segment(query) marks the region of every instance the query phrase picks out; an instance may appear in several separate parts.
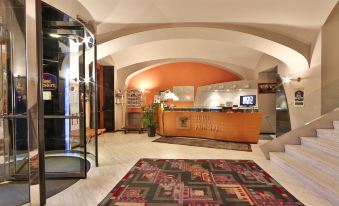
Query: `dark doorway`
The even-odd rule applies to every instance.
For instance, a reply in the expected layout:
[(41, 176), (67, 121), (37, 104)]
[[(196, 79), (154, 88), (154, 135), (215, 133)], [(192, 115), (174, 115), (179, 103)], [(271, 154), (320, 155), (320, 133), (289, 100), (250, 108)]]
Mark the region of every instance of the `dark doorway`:
[(102, 103), (101, 113), (103, 116), (103, 123), (104, 129), (105, 127), (107, 131), (115, 131), (115, 119), (114, 114), (115, 116), (114, 107), (114, 67), (112, 66), (103, 66), (102, 69), (102, 77), (103, 75), (102, 81), (104, 81), (100, 84), (104, 87), (100, 90), (103, 93), (101, 94), (103, 98), (101, 98), (103, 102)]

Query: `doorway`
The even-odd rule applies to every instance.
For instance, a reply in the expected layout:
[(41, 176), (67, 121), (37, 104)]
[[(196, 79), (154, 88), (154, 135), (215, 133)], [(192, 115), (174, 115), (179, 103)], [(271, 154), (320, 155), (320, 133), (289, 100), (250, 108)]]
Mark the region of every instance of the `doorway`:
[(29, 203), (29, 170), (27, 164), (29, 158), (27, 130), (27, 110), (26, 73), (25, 50), (26, 39), (25, 32), (25, 4), (19, 1), (0, 0), (0, 194), (1, 204), (8, 205)]
[(98, 165), (97, 152), (97, 135), (96, 114), (95, 110), (96, 104), (96, 92), (95, 47), (94, 37), (82, 24), (56, 9), (44, 3), (42, 5), (42, 23), (43, 39), (42, 43), (43, 57), (43, 88), (45, 144), (46, 179), (81, 178), (86, 178), (87, 173), (92, 161), (92, 166)]

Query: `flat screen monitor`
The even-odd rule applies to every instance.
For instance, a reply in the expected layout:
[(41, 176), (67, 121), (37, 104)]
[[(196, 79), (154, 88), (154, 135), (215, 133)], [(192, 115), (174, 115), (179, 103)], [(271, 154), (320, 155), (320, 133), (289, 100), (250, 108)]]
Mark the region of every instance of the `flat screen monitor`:
[(247, 106), (247, 107), (251, 106), (255, 106), (256, 104), (256, 95), (248, 95), (244, 96), (240, 96), (240, 105), (243, 106)]

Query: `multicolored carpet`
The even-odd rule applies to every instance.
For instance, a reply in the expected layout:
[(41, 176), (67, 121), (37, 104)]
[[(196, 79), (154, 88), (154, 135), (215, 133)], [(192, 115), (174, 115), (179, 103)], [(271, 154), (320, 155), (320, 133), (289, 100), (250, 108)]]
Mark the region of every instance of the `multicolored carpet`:
[(213, 148), (220, 149), (224, 149), (242, 151), (252, 152), (251, 146), (249, 143), (245, 143), (231, 142), (222, 141), (206, 139), (199, 138), (179, 137), (161, 137), (157, 139), (152, 142), (175, 144), (192, 146), (201, 147)]
[(154, 159), (141, 159), (135, 165), (106, 197), (98, 206), (147, 206), (177, 206), (181, 205), (190, 206), (246, 206), (251, 205), (270, 206), (299, 206), (304, 204), (300, 202), (288, 192), (254, 162), (250, 160), (186, 160)]

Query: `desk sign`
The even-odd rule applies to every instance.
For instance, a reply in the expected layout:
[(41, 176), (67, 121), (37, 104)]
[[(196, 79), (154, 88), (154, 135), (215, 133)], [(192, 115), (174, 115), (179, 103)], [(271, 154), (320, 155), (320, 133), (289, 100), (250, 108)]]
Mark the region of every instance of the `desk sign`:
[(43, 76), (43, 90), (46, 91), (56, 90), (57, 88), (57, 76), (54, 75), (49, 73), (44, 73)]
[(298, 88), (300, 89), (296, 89), (296, 91), (294, 93), (294, 107), (304, 107), (304, 89), (302, 88)]

